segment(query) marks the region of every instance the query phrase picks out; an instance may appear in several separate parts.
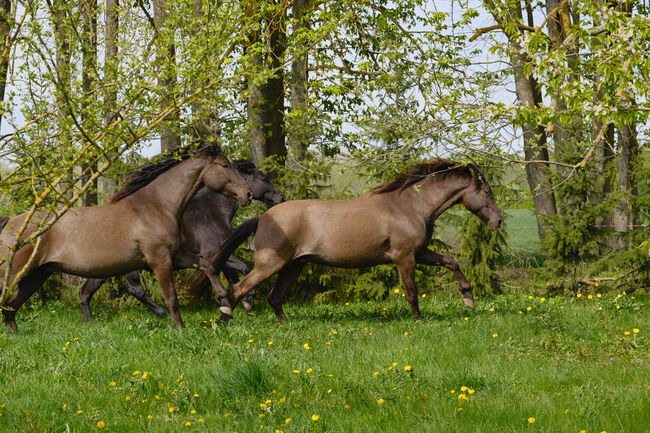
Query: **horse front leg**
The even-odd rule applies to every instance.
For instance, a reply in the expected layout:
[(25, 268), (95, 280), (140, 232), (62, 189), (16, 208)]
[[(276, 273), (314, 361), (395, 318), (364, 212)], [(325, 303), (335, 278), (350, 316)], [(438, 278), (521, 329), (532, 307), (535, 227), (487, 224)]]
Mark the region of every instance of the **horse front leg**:
[(159, 305), (150, 298), (146, 292), (141, 282), (139, 271), (134, 271), (124, 275), (124, 277), (127, 284), (128, 292), (132, 295), (153, 312), (160, 317), (168, 316), (168, 312), (163, 307)]
[(279, 273), (277, 280), (267, 299), (272, 308), (273, 308), (279, 323), (284, 323), (287, 319), (283, 309), (283, 305), (288, 289), (294, 285), (297, 281), (300, 273), (305, 264), (293, 262), (284, 267)]
[(417, 263), (432, 266), (443, 266), (453, 272), (459, 283), (459, 289), (463, 296), (463, 303), (472, 310), (475, 309), (475, 304), (473, 295), (471, 285), (462, 272), (456, 260), (451, 256), (439, 254), (427, 249), (417, 253), (416, 257)]
[(90, 302), (92, 298), (95, 293), (102, 285), (105, 281), (105, 279), (97, 278), (90, 278), (79, 288), (79, 297), (83, 315), (85, 321), (89, 322), (93, 321), (90, 306)]
[[(234, 256), (230, 256), (222, 270), (229, 283), (234, 286), (239, 280), (237, 276), (237, 272), (246, 275), (251, 271), (244, 262)], [(253, 310), (254, 304), (254, 299), (256, 294), (256, 290), (252, 289), (241, 299), (241, 305), (245, 312), (249, 313)]]
[(162, 291), (165, 302), (171, 314), (174, 325), (178, 328), (184, 328), (185, 326), (180, 315), (178, 298), (173, 279), (173, 269), (172, 260), (168, 252), (166, 251), (147, 259), (147, 262), (154, 273), (158, 281)]
[(399, 273), (403, 288), (405, 292), (405, 296), (411, 307), (412, 315), (415, 321), (421, 319), (421, 314), (418, 303), (416, 286), (415, 285), (415, 268), (416, 262), (412, 254), (394, 262)]

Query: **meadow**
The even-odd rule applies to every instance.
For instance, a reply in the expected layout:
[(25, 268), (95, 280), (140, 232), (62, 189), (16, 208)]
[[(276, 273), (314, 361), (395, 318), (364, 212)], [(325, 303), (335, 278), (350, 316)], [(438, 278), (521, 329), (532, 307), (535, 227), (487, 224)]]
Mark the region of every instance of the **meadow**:
[(254, 315), (246, 315), (239, 309), (229, 327), (216, 324), (216, 308), (184, 306), (181, 311), (189, 328), (176, 331), (169, 319), (160, 319), (138, 306), (113, 307), (97, 302), (93, 324), (84, 324), (79, 307), (60, 302), (30, 303), (18, 313), (19, 334), (12, 335), (0, 330), (0, 432), (84, 432), (100, 430), (114, 432), (406, 432), (647, 432), (650, 424), (650, 338), (649, 295), (618, 293), (582, 293), (578, 296), (543, 297), (523, 294), (477, 297), (477, 310), (465, 310), (457, 293), (436, 292), (420, 299), (424, 319), (414, 323), (401, 292), (384, 301), (342, 304), (288, 304), (285, 309), (290, 321), (279, 326), (266, 303), (260, 302)]

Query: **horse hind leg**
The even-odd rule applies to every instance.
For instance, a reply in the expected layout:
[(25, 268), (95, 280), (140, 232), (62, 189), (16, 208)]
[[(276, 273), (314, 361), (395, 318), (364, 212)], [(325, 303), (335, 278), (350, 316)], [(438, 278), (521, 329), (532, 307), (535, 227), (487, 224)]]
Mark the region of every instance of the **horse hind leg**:
[(51, 274), (52, 273), (40, 270), (36, 270), (24, 278), (18, 283), (17, 292), (8, 302), (6, 302), (2, 311), (8, 331), (13, 333), (17, 331), (17, 326), (15, 320), (15, 315), (18, 308), (32, 296)]
[[(251, 271), (246, 264), (234, 256), (231, 256), (226, 263), (222, 271), (230, 284), (234, 286), (239, 280), (236, 272), (246, 275)], [(256, 295), (256, 290), (252, 289), (242, 298), (241, 303), (242, 307), (246, 313), (250, 313), (254, 307), (254, 299)]]
[(273, 308), (279, 323), (287, 322), (287, 318), (283, 310), (283, 304), (289, 288), (293, 286), (297, 282), (300, 272), (305, 264), (293, 262), (288, 265), (280, 271), (276, 282), (267, 299), (272, 308)]
[(134, 271), (124, 275), (124, 277), (127, 284), (128, 292), (141, 302), (144, 305), (160, 317), (164, 317), (169, 315), (165, 309), (150, 298), (146, 292), (141, 282), (139, 271)]
[(90, 278), (80, 287), (79, 292), (79, 297), (83, 315), (86, 322), (90, 322), (93, 320), (91, 311), (90, 306), (90, 302), (93, 296), (98, 289), (102, 286), (106, 279), (96, 278)]

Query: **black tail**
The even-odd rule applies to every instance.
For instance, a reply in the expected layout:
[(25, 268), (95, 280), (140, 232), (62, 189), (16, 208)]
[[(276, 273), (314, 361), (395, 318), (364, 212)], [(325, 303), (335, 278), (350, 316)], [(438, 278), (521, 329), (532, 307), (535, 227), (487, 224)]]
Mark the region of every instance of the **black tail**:
[[(211, 253), (208, 259), (212, 264), (217, 273), (222, 268), (228, 259), (238, 246), (256, 232), (259, 221), (259, 217), (254, 217), (245, 221), (235, 229), (231, 235), (223, 241), (219, 247)], [(195, 270), (188, 276), (187, 281), (190, 287), (190, 293), (199, 293), (201, 288), (208, 282), (207, 276), (201, 271)]]
[(0, 216), (0, 231), (2, 231), (2, 230), (10, 218), (11, 217), (6, 217)]

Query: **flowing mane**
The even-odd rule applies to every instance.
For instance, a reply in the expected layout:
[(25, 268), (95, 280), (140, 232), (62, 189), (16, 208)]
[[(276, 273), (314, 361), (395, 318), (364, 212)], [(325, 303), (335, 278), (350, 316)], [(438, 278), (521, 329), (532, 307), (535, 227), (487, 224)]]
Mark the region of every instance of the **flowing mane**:
[(233, 164), (238, 171), (245, 174), (252, 174), (256, 167), (254, 163), (250, 161), (245, 159), (240, 159), (242, 160), (237, 160), (233, 161)]
[(434, 159), (425, 163), (417, 163), (407, 172), (399, 175), (392, 181), (383, 185), (378, 186), (369, 191), (373, 194), (380, 194), (395, 191), (402, 191), (414, 184), (420, 181), (427, 176), (437, 174), (444, 176), (448, 176), (453, 173), (457, 173), (459, 169), (465, 169), (468, 175), (477, 178), (483, 184), (485, 184), (483, 177), (475, 166), (471, 165), (461, 165), (460, 163), (441, 159)]
[(192, 157), (204, 157), (213, 158), (221, 155), (221, 150), (219, 146), (213, 145), (211, 146), (205, 146), (198, 148), (190, 146), (186, 146), (173, 153), (166, 154), (154, 162), (148, 163), (144, 165), (129, 175), (126, 185), (119, 191), (109, 198), (109, 203), (114, 203), (132, 194), (150, 183), (163, 173), (167, 171), (181, 162)]

